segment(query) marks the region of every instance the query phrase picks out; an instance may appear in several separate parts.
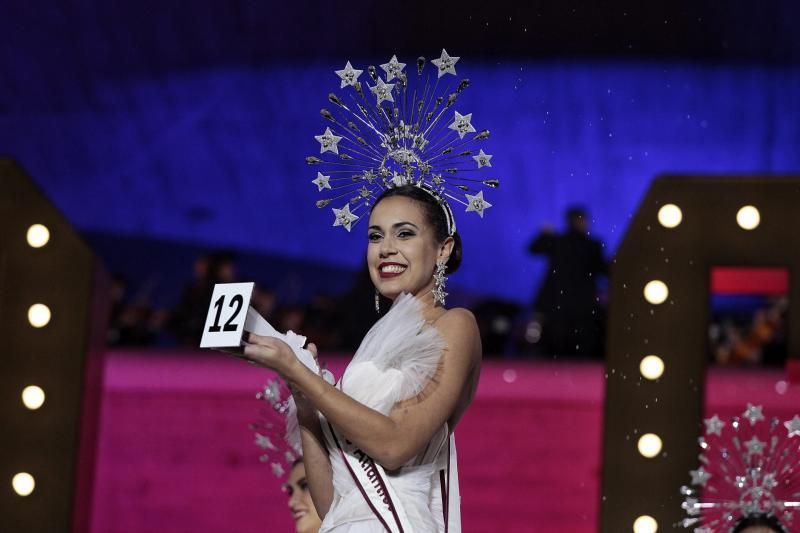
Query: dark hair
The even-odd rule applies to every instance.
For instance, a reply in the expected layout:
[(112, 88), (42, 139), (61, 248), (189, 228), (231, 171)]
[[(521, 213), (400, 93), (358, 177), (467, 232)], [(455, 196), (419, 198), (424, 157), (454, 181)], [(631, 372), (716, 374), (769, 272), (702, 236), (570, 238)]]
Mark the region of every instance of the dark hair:
[[(421, 205), (427, 221), (434, 230), (434, 235), (438, 243), (444, 242), (448, 238), (447, 219), (444, 208), (432, 194), (423, 188), (413, 185), (403, 185), (385, 190), (377, 199), (372, 208), (373, 209), (383, 200), (390, 197), (401, 196), (415, 201)], [(453, 248), (446, 265), (448, 274), (454, 273), (460, 266), (462, 259), (462, 243), (459, 233), (455, 232), (452, 236), (454, 240)]]
[(786, 531), (782, 525), (773, 514), (754, 513), (746, 516), (739, 520), (731, 533), (740, 533), (744, 530), (749, 527), (765, 526), (771, 529), (776, 533), (786, 533)]
[(567, 208), (566, 213), (566, 219), (571, 222), (577, 219), (584, 219), (588, 217), (588, 212), (586, 208), (580, 205), (572, 205)]

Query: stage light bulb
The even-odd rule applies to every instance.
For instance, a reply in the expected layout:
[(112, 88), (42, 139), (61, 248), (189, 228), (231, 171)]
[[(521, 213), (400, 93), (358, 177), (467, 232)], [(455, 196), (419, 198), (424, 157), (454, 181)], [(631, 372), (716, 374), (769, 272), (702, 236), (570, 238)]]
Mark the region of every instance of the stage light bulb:
[(757, 208), (751, 205), (747, 205), (739, 209), (736, 216), (737, 223), (742, 229), (749, 230), (755, 229), (760, 223), (760, 214)]
[(638, 441), (637, 447), (641, 455), (647, 458), (654, 458), (661, 452), (663, 444), (661, 438), (657, 435), (652, 433), (648, 433), (641, 436)]
[(39, 409), (43, 404), (45, 400), (45, 393), (40, 387), (33, 385), (24, 388), (21, 395), (23, 403), (28, 409), (33, 410)]
[(644, 292), (644, 298), (650, 303), (656, 305), (662, 304), (667, 299), (669, 292), (665, 283), (659, 280), (652, 280), (645, 285)]
[(21, 496), (27, 496), (31, 494), (35, 487), (35, 480), (29, 473), (21, 472), (15, 475), (12, 479), (12, 487), (17, 494)]
[(640, 371), (642, 376), (650, 380), (655, 380), (661, 377), (663, 374), (665, 366), (663, 360), (656, 355), (647, 355), (640, 361)]
[(656, 520), (652, 517), (648, 515), (641, 515), (634, 520), (633, 529), (634, 533), (656, 533), (658, 529), (658, 524)]
[(43, 304), (38, 303), (31, 306), (28, 311), (28, 320), (31, 325), (36, 328), (41, 328), (45, 326), (50, 322), (51, 316), (50, 308)]
[(661, 225), (667, 228), (675, 228), (682, 222), (682, 211), (676, 204), (666, 204), (659, 209), (658, 214), (658, 219)]
[(27, 241), (30, 246), (34, 248), (40, 248), (44, 246), (48, 243), (50, 237), (50, 233), (47, 227), (41, 224), (32, 224), (27, 231)]

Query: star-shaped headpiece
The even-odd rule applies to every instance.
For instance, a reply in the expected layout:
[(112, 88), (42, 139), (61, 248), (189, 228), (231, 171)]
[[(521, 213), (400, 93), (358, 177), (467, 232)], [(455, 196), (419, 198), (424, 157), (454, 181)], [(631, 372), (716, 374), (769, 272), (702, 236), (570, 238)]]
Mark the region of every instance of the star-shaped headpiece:
[(764, 420), (763, 412), (763, 405), (755, 406), (752, 404), (748, 403), (747, 407), (742, 416), (750, 421), (750, 424), (753, 425), (758, 421)]
[(320, 153), (331, 152), (338, 154), (338, 143), (344, 137), (333, 134), (329, 126), (322, 135), (315, 136), (315, 138), (320, 144)]
[(340, 88), (343, 88), (347, 86), (351, 86), (355, 87), (357, 83), (358, 78), (363, 72), (363, 70), (358, 70), (354, 69), (348, 60), (344, 69), (335, 71), (335, 72), (341, 79), (341, 83)]
[(682, 506), (687, 515), (681, 524), (695, 533), (705, 533), (730, 531), (745, 517), (756, 514), (776, 517), (786, 531), (794, 531), (800, 524), (800, 448), (792, 438), (800, 435), (800, 415), (782, 423), (777, 418), (765, 419), (762, 406), (749, 403), (742, 416), (749, 424), (735, 417), (727, 424), (716, 415), (704, 420), (705, 426), (704, 436), (699, 439), (701, 450), (699, 458), (701, 465), (690, 473), (692, 486), (680, 487), (684, 498)]
[(396, 55), (394, 55), (389, 62), (381, 65), (381, 67), (386, 73), (386, 80), (391, 81), (396, 78), (399, 78), (405, 66), (405, 63), (399, 63)]
[(443, 48), (440, 58), (430, 61), (438, 68), (438, 78), (441, 78), (445, 74), (449, 74), (456, 75), (455, 65), (461, 57), (451, 57)]
[(260, 452), (259, 461), (270, 465), (273, 474), (277, 477), (283, 477), (287, 469), (303, 454), (299, 442), (293, 444), (287, 436), (287, 417), (290, 411), (290, 393), (286, 384), (278, 379), (274, 379), (266, 384), (256, 397), (260, 401), (259, 419), (254, 423), (250, 424), (250, 428), (256, 433), (254, 443)]
[[(414, 185), (428, 192), (443, 206), (450, 236), (456, 231), (452, 204), (457, 203), (482, 217), (491, 204), (484, 199), (484, 188), (498, 188), (499, 179), (481, 174), (492, 170), (492, 155), (475, 145), (489, 139), (489, 130), (477, 130), (472, 121), (472, 113), (462, 113), (454, 107), (463, 92), (469, 85), (469, 80), (437, 81), (446, 74), (456, 76), (455, 64), (461, 59), (442, 50), (440, 57), (429, 62), (436, 68), (427, 70), (425, 57), (417, 59), (415, 71), (408, 72), (395, 54), (378, 68), (371, 66), (358, 70), (348, 60), (343, 69), (335, 71), (342, 94), (330, 93), (328, 99), (332, 106), (319, 112), (328, 123), (324, 133), (314, 137), (320, 145), (320, 154), (305, 157), (308, 164), (321, 166), (312, 182), (325, 197), (317, 201), (317, 206), (333, 208), (334, 225), (350, 230), (367, 213), (381, 193), (387, 189), (405, 185)], [(365, 88), (358, 80), (366, 70), (371, 81)]]

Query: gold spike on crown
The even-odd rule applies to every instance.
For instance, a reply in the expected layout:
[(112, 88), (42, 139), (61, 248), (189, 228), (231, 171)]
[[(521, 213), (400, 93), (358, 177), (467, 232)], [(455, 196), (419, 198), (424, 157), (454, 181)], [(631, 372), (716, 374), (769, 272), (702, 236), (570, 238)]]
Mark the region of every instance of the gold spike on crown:
[(348, 60), (343, 69), (335, 71), (344, 94), (329, 93), (328, 99), (333, 107), (320, 109), (321, 116), (329, 123), (321, 134), (314, 137), (320, 146), (320, 154), (306, 157), (307, 164), (320, 166), (312, 183), (328, 195), (316, 203), (320, 209), (337, 202), (340, 207), (331, 207), (335, 216), (333, 225), (350, 230), (384, 190), (407, 184), (419, 186), (434, 196), (444, 207), (451, 236), (456, 230), (450, 202), (458, 203), (481, 216), (492, 205), (484, 199), (482, 187), (497, 188), (500, 180), (481, 175), (492, 167), (490, 155), (474, 146), (489, 137), (489, 130), (478, 131), (472, 123), (472, 113), (461, 113), (454, 107), (460, 95), (469, 85), (469, 79), (448, 83), (456, 73), (455, 66), (459, 59), (442, 50), (441, 56), (431, 61), (436, 70), (435, 79), (423, 56), (417, 59), (415, 76), (409, 76), (396, 56), (379, 67), (385, 72), (382, 79), (374, 65), (366, 68), (373, 84), (364, 89), (359, 79), (364, 71), (354, 68)]

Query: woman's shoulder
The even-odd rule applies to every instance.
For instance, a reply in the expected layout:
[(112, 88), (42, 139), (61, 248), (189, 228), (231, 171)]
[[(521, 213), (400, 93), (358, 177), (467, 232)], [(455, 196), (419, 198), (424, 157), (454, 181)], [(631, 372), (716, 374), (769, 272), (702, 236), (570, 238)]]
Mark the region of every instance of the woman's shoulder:
[(450, 332), (462, 334), (471, 333), (478, 334), (478, 329), (477, 322), (473, 313), (469, 309), (457, 307), (455, 308), (447, 309), (436, 322), (436, 327), (445, 335)]

